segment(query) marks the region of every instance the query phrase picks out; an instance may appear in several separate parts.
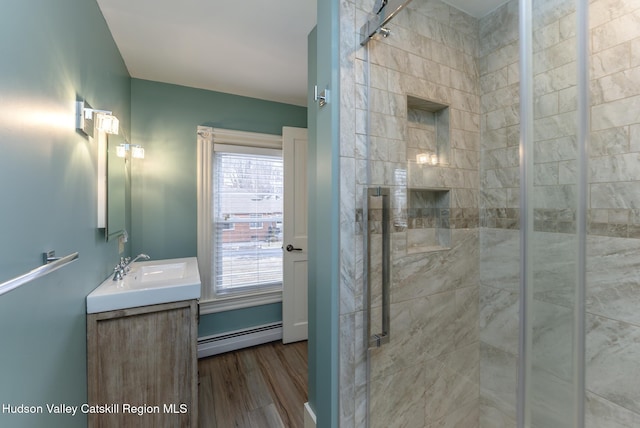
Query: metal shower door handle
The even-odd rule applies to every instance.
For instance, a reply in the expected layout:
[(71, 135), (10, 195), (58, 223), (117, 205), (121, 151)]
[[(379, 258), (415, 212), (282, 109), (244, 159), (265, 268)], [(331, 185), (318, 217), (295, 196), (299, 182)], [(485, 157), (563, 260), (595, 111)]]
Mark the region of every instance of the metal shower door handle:
[[(377, 261), (372, 260), (371, 239), (367, 239), (368, 243), (367, 245), (368, 269), (367, 275), (368, 279), (367, 292), (367, 333), (369, 348), (373, 348), (378, 347), (389, 342), (390, 338), (390, 228), (390, 218), (389, 214), (390, 208), (390, 192), (389, 188), (376, 187), (367, 189), (367, 198), (382, 198), (382, 249), (381, 260)], [(382, 276), (381, 280), (382, 290), (382, 317), (381, 330), (376, 333), (371, 333), (372, 294), (371, 285), (369, 279), (371, 276), (371, 267), (379, 263), (381, 263)], [(371, 234), (370, 226), (367, 234)]]

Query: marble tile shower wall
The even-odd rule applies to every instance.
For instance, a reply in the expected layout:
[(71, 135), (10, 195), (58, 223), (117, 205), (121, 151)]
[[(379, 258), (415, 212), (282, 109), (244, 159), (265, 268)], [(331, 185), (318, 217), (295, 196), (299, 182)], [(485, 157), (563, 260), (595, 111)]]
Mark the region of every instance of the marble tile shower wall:
[[(635, 314), (640, 298), (637, 277), (632, 274), (640, 269), (640, 256), (637, 245), (640, 201), (640, 171), (637, 166), (640, 149), (640, 72), (640, 1), (595, 0), (590, 2), (591, 143), (590, 148), (587, 283), (587, 396), (587, 427), (612, 428), (640, 426), (640, 394), (634, 374), (640, 372), (640, 320)], [(570, 405), (570, 348), (562, 344), (571, 339), (572, 290), (561, 285), (574, 283), (571, 255), (575, 253), (575, 244), (565, 232), (575, 231), (575, 170), (576, 144), (572, 126), (575, 107), (575, 15), (566, 1), (537, 2), (534, 44), (535, 104), (535, 228), (539, 245), (534, 248), (534, 259), (542, 265), (534, 296), (536, 317), (545, 322), (535, 325), (534, 354), (534, 425), (561, 427), (571, 423), (562, 416)], [(519, 260), (518, 207), (518, 68), (517, 1), (512, 1), (480, 21), (480, 80), (482, 107), (481, 183), (480, 308), (480, 423), (482, 427), (515, 427)]]
[[(341, 39), (340, 100), (341, 169), (340, 366), (340, 427), (362, 427), (366, 416), (366, 348), (363, 329), (363, 223), (364, 192), (367, 185), (367, 160), (370, 164), (370, 185), (391, 187), (392, 224), (391, 344), (371, 353), (371, 427), (478, 427), (479, 398), (478, 295), (479, 263), (478, 201), (480, 124), (479, 78), (476, 59), (478, 50), (478, 21), (437, 0), (415, 0), (390, 23), (391, 37), (369, 43), (371, 92), (366, 91), (366, 50), (359, 45), (359, 30), (375, 5), (373, 0), (341, 1), (340, 35)], [(450, 219), (450, 240), (447, 248), (417, 254), (406, 249), (413, 230), (408, 203), (408, 187), (449, 189)], [(407, 124), (407, 95), (450, 107), (450, 148), (447, 165), (419, 167), (415, 164), (416, 129)], [(367, 101), (371, 112), (371, 145), (366, 144)]]
[[(591, 77), (592, 128), (590, 150), (590, 167), (591, 199), (588, 230), (590, 235), (640, 238), (640, 192), (631, 184), (640, 174), (633, 170), (634, 154), (638, 152), (640, 143), (634, 142), (640, 134), (640, 128), (632, 112), (640, 80), (637, 57), (640, 48), (633, 31), (626, 31), (624, 25), (632, 26), (637, 2), (603, 1), (591, 1), (592, 52)], [(571, 2), (549, 1), (537, 3), (550, 10), (537, 12), (547, 20), (534, 36), (534, 64), (541, 69), (536, 70), (535, 135), (537, 142), (535, 154), (535, 184), (538, 192), (534, 214), (536, 231), (572, 233), (575, 229), (575, 210), (564, 202), (575, 200), (576, 149), (573, 125), (575, 106), (575, 47), (573, 22), (575, 15), (562, 8), (555, 10), (556, 5)], [(510, 229), (519, 229), (519, 79), (517, 1), (512, 1), (481, 20), (480, 84), (483, 116), (480, 226)], [(616, 30), (624, 35), (603, 35), (608, 30), (606, 17), (615, 17), (622, 26)], [(626, 41), (609, 46), (597, 39), (605, 37), (620, 37)]]
[(640, 288), (637, 274), (640, 270), (639, 238), (640, 180), (640, 117), (638, 113), (640, 105), (640, 1), (595, 0), (590, 3), (592, 129), (589, 179), (591, 216), (588, 245), (587, 276), (587, 341), (586, 374), (588, 426), (614, 428), (633, 426), (640, 426), (640, 391), (637, 377), (640, 372), (640, 318), (637, 311), (640, 300)]

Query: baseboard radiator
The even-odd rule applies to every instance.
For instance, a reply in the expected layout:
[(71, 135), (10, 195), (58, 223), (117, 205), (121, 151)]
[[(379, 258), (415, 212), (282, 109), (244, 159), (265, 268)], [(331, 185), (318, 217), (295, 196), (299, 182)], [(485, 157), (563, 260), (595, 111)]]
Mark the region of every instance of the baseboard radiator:
[(282, 322), (278, 322), (245, 329), (220, 334), (198, 338), (198, 358), (202, 358), (261, 344), (283, 339), (282, 338)]

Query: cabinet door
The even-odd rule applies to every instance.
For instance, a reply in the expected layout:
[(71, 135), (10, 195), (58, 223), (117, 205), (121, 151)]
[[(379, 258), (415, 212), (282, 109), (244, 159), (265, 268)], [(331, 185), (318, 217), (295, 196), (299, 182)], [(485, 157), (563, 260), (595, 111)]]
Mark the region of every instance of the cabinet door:
[(89, 342), (89, 404), (109, 406), (113, 413), (89, 414), (89, 425), (99, 427), (187, 427), (196, 426), (197, 410), (197, 372), (195, 314), (195, 302), (179, 302), (175, 304), (159, 305), (132, 310), (116, 311), (90, 315), (88, 328)]

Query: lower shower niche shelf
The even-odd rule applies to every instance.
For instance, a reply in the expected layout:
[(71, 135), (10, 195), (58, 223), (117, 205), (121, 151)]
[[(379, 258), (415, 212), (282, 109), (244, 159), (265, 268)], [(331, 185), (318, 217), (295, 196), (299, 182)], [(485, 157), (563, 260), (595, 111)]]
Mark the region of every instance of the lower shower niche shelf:
[(450, 248), (451, 235), (450, 228), (450, 189), (421, 189), (409, 188), (408, 193), (408, 206), (407, 254), (412, 254), (446, 250)]

